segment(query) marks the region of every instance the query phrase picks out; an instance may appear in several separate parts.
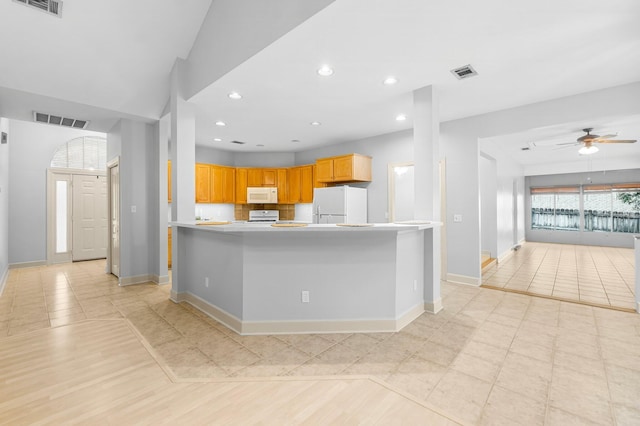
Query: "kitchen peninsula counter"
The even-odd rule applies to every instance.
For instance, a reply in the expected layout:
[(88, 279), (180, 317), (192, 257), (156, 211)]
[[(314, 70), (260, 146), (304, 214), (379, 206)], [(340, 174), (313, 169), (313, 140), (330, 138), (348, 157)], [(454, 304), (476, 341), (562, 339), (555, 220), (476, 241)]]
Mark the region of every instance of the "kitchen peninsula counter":
[(436, 314), (441, 308), (439, 281), (439, 251), (433, 241), (439, 242), (438, 223), (404, 224), (374, 224), (370, 226), (345, 226), (312, 224), (298, 227), (273, 227), (268, 224), (234, 223), (223, 225), (199, 225), (192, 223), (173, 222), (173, 258), (171, 299), (176, 302), (186, 301), (241, 334), (356, 332), (397, 331), (427, 310)]

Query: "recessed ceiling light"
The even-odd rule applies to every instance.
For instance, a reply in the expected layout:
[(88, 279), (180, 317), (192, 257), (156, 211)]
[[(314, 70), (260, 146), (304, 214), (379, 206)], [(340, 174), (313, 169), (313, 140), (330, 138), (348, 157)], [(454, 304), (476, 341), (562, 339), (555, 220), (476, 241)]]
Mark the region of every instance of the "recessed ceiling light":
[(216, 142), (220, 142), (223, 140), (220, 138), (214, 138), (213, 140)]
[(258, 144), (255, 146), (260, 147), (264, 147), (264, 144)]
[(396, 121), (405, 121), (407, 117), (405, 116), (407, 115), (401, 114), (397, 116), (396, 117)]
[(293, 143), (299, 143), (300, 141), (301, 140), (294, 139), (290, 141)]
[(228, 94), (228, 97), (232, 99), (237, 100), (242, 98), (242, 94), (241, 96), (238, 92), (232, 92)]
[(321, 76), (331, 76), (334, 72), (334, 71), (331, 67), (327, 65), (324, 65), (316, 71)]
[(226, 126), (226, 123), (222, 121), (217, 121), (215, 124), (218, 126)]
[(392, 76), (388, 76), (383, 82), (384, 85), (393, 85), (397, 83), (398, 81), (396, 77)]
[(321, 124), (321, 123), (317, 121), (314, 121), (310, 123), (313, 126), (320, 126)]

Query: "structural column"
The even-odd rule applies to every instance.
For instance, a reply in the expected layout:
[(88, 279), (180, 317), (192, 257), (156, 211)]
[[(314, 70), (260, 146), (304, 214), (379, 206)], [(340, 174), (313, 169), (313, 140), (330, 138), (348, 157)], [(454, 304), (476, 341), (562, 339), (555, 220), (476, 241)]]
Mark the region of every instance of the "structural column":
[[(170, 140), (172, 168), (172, 198), (171, 215), (173, 221), (186, 222), (195, 220), (195, 112), (193, 106), (184, 99), (184, 81), (186, 62), (181, 59), (177, 59), (171, 74), (171, 96), (170, 103), (171, 117), (170, 130), (171, 136)], [(178, 247), (180, 247), (179, 232), (172, 236), (172, 272), (173, 279), (171, 292), (172, 297), (179, 292), (180, 284), (175, 277), (179, 277), (178, 268), (180, 269)]]
[[(414, 218), (440, 222), (440, 196), (439, 107), (436, 89), (432, 86), (427, 86), (413, 91), (413, 128), (415, 192)], [(440, 293), (440, 267), (441, 247), (440, 228), (436, 227), (425, 231), (425, 255), (424, 288), (425, 310), (429, 312), (436, 313), (442, 309), (442, 305)]]

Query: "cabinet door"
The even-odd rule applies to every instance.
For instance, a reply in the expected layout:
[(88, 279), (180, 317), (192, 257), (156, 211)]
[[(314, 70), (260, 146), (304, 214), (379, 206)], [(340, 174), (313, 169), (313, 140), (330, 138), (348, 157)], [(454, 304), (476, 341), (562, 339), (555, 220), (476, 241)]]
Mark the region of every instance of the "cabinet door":
[(289, 195), (288, 199), (290, 203), (299, 203), (301, 195), (301, 168), (297, 167), (289, 168)]
[(277, 179), (278, 199), (278, 203), (282, 203), (284, 204), (289, 202), (288, 189), (288, 169), (277, 169)]
[(333, 158), (333, 175), (334, 181), (348, 181), (353, 180), (353, 156), (349, 155), (349, 156), (339, 157)]
[(333, 181), (334, 170), (333, 159), (318, 159), (316, 163), (316, 167), (317, 179), (320, 182), (329, 182)]
[[(235, 169), (231, 167), (223, 167), (223, 179), (222, 202), (227, 203), (235, 203)], [(245, 192), (245, 198), (246, 196), (246, 190)]]
[(219, 203), (223, 202), (223, 194), (224, 172), (224, 168), (216, 165), (210, 165), (211, 173), (210, 171), (211, 178), (211, 182), (210, 186), (211, 190), (210, 197), (210, 202), (215, 203)]
[(263, 173), (262, 186), (270, 187), (274, 187), (277, 186), (277, 170), (273, 169), (263, 169), (262, 171)]
[(248, 186), (251, 187), (261, 187), (263, 183), (263, 169), (259, 168), (249, 168), (248, 170), (247, 168), (248, 174)]
[(246, 204), (247, 200), (246, 198), (247, 194), (248, 178), (248, 170), (245, 168), (236, 168), (235, 171), (235, 202), (238, 204)]
[(308, 166), (300, 167), (300, 193), (299, 202), (304, 203), (313, 203), (313, 184), (314, 186), (313, 170), (314, 166), (310, 165)]
[(172, 201), (172, 187), (171, 183), (172, 179), (171, 172), (172, 168), (171, 167), (171, 161), (168, 161), (168, 184), (167, 188), (168, 194), (168, 202), (171, 203)]
[(208, 203), (212, 201), (210, 201), (211, 189), (211, 168), (209, 164), (205, 164), (197, 163), (195, 168), (196, 194), (196, 203)]

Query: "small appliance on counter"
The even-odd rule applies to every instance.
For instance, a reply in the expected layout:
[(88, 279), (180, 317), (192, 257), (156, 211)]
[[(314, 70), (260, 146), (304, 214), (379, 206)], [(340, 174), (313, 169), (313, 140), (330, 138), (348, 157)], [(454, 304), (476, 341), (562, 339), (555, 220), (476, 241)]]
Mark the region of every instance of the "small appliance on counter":
[(314, 188), (313, 215), (313, 223), (320, 224), (337, 224), (344, 223), (359, 224), (367, 222), (367, 190), (363, 188), (344, 186), (334, 186), (336, 187), (318, 188)]
[(249, 218), (248, 223), (274, 223), (278, 222), (279, 218), (279, 210), (250, 210), (249, 213)]

